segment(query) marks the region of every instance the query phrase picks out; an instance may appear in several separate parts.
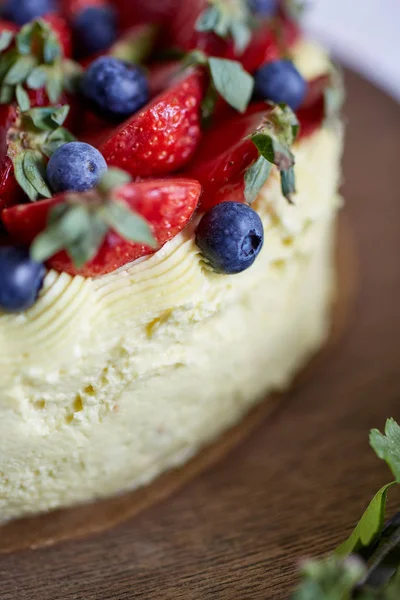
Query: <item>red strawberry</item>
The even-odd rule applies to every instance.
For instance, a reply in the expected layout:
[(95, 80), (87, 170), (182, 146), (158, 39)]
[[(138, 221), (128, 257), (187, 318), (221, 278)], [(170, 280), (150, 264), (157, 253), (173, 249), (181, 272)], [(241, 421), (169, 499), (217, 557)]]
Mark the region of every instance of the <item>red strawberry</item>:
[(200, 122), (200, 112), (205, 86), (205, 78), (202, 71), (196, 70), (186, 75), (167, 91), (155, 98), (152, 102), (115, 130), (111, 136), (99, 147), (108, 164), (125, 170), (134, 177), (140, 176), (144, 177), (159, 176), (175, 172), (185, 166), (193, 155), (199, 143), (201, 137)]
[[(149, 223), (159, 248), (179, 233), (188, 223), (196, 209), (201, 190), (200, 184), (196, 181), (183, 179), (171, 179), (128, 184), (116, 190), (115, 197), (127, 204), (132, 211), (140, 215)], [(127, 241), (114, 231), (109, 230), (97, 256), (81, 269), (76, 268), (66, 252), (60, 252), (48, 261), (48, 266), (60, 272), (66, 272), (72, 275), (78, 274), (87, 277), (103, 275), (139, 258), (155, 252), (151, 247)], [(66, 194), (49, 199), (30, 204), (21, 205), (7, 209), (3, 213), (4, 223), (13, 241), (24, 244), (30, 244), (46, 227), (51, 209), (66, 200)], [(82, 202), (85, 202), (85, 195), (82, 195)]]
[(331, 84), (331, 77), (330, 73), (325, 75), (322, 75), (309, 82), (307, 95), (303, 104), (300, 108), (297, 114), (300, 124), (300, 137), (304, 138), (309, 136), (319, 129), (326, 116), (325, 93), (327, 89)]
[(258, 157), (258, 150), (249, 137), (263, 125), (265, 118), (268, 113), (264, 105), (258, 105), (259, 110), (251, 112), (244, 116), (226, 120), (209, 131), (203, 140), (193, 162), (186, 171), (189, 176), (199, 180), (203, 187), (203, 193), (201, 199), (201, 209), (206, 210), (214, 205), (224, 201), (244, 201), (244, 174), (246, 170)]
[(2, 105), (0, 108), (0, 213), (6, 207), (17, 203), (22, 200), (23, 196), (22, 190), (19, 186), (14, 176), (14, 171), (12, 162), (7, 154), (8, 150), (8, 142), (7, 138), (10, 128), (15, 122), (17, 115), (17, 111), (14, 105)]
[(171, 19), (182, 0), (147, 0), (143, 2), (128, 0), (113, 0), (119, 12), (121, 25), (124, 29), (139, 23), (164, 23)]
[(10, 31), (14, 33), (16, 33), (18, 30), (18, 26), (11, 22), (6, 20), (0, 19), (0, 33), (1, 33), (5, 31)]

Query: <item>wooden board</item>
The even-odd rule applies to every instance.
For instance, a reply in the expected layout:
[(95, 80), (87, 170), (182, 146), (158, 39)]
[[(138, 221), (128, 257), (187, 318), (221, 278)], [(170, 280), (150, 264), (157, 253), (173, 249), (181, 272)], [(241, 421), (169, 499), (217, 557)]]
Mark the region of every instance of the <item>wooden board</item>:
[(350, 121), (346, 157), (346, 214), (351, 224), (360, 258), (360, 290), (355, 311), (346, 334), (309, 378), (300, 382), (271, 417), (225, 459), (162, 502), (110, 530), (89, 538), (61, 543), (54, 547), (16, 552), (0, 558), (0, 598), (6, 600), (30, 600), (193, 599), (211, 598), (247, 600), (287, 598), (293, 584), (297, 561), (302, 557), (327, 551), (346, 535), (372, 495), (388, 477), (387, 471), (368, 448), (368, 428), (382, 426), (387, 416), (400, 417), (399, 335), (400, 273), (398, 262), (400, 255), (400, 200), (397, 185), (397, 164), (400, 153), (400, 107), (355, 75), (350, 75), (347, 113)]

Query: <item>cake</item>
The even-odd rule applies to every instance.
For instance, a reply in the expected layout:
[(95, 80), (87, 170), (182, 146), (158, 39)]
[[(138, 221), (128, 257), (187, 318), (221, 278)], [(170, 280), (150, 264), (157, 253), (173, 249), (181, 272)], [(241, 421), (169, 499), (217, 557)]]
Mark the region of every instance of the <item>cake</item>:
[[(3, 234), (0, 250), (0, 522), (106, 497), (145, 485), (161, 473), (183, 463), (241, 419), (257, 403), (289, 387), (295, 375), (323, 345), (329, 332), (332, 299), (335, 291), (335, 247), (343, 134), (338, 111), (341, 91), (336, 72), (325, 50), (303, 36), (293, 16), (293, 2), (174, 1), (161, 3), (86, 1), (38, 2), (38, 13), (26, 15), (23, 0), (4, 2), (0, 62), (3, 136), (0, 197)], [(39, 57), (21, 76), (7, 77), (1, 68), (15, 45), (26, 56), (27, 31), (54, 49), (52, 55)], [(158, 58), (169, 47), (182, 49), (182, 59)], [(39, 61), (44, 61), (48, 80), (41, 79)], [(113, 78), (123, 83), (116, 95)], [(32, 41), (31, 54), (39, 51)], [(71, 30), (74, 52), (71, 59)]]

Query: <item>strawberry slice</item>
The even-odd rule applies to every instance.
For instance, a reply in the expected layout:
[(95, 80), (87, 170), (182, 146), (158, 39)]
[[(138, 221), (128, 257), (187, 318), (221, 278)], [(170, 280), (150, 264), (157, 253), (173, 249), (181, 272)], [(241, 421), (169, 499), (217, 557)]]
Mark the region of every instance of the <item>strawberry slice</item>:
[(201, 136), (200, 122), (201, 116), (201, 105), (205, 88), (205, 78), (201, 70), (196, 70), (187, 74), (168, 90), (157, 97), (149, 104), (118, 128), (100, 145), (100, 149), (108, 164), (125, 170), (134, 177), (140, 176), (144, 177), (159, 176), (172, 173), (184, 167), (191, 159), (199, 143)]
[(253, 108), (245, 116), (226, 120), (209, 131), (203, 140), (193, 162), (186, 171), (187, 175), (196, 179), (202, 184), (203, 192), (201, 199), (201, 209), (206, 210), (224, 201), (244, 201), (244, 175), (247, 168), (258, 159), (258, 150), (249, 137), (262, 127), (268, 112), (262, 104), (258, 111)]
[[(92, 277), (109, 273), (130, 262), (155, 252), (180, 232), (187, 225), (197, 206), (201, 190), (200, 184), (196, 181), (185, 179), (170, 179), (127, 184), (115, 190), (113, 201), (122, 202), (130, 210), (144, 218), (149, 225), (158, 247), (153, 249), (147, 245), (128, 241), (113, 229), (109, 229), (96, 256), (81, 268), (77, 268), (65, 251), (60, 252), (50, 259), (47, 264), (57, 271), (87, 277)], [(29, 245), (42, 232), (46, 229), (50, 213), (54, 207), (66, 202), (68, 194), (62, 194), (51, 199), (9, 208), (3, 211), (3, 221), (14, 242)], [(83, 204), (93, 201), (86, 193), (74, 198)]]

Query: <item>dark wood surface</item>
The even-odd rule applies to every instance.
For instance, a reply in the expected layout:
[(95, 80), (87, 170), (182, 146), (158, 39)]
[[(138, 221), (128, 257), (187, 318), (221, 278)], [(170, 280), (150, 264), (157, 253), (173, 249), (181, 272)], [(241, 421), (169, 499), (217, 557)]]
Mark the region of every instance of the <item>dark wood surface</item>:
[[(215, 598), (228, 600), (286, 599), (293, 586), (299, 558), (329, 551), (346, 536), (373, 494), (389, 477), (387, 470), (368, 448), (368, 432), (371, 427), (382, 427), (388, 416), (400, 417), (400, 266), (400, 193), (397, 186), (400, 151), (400, 107), (357, 76), (348, 75), (349, 97), (346, 110), (349, 120), (345, 168), (346, 213), (354, 231), (359, 258), (359, 296), (346, 334), (309, 378), (301, 380), (278, 410), (242, 444), (220, 463), (182, 488), (172, 496), (130, 520), (102, 534), (85, 539), (65, 542), (50, 548), (17, 552), (0, 557), (0, 600), (64, 600), (197, 599)], [(389, 501), (393, 509), (400, 500), (395, 492)]]

